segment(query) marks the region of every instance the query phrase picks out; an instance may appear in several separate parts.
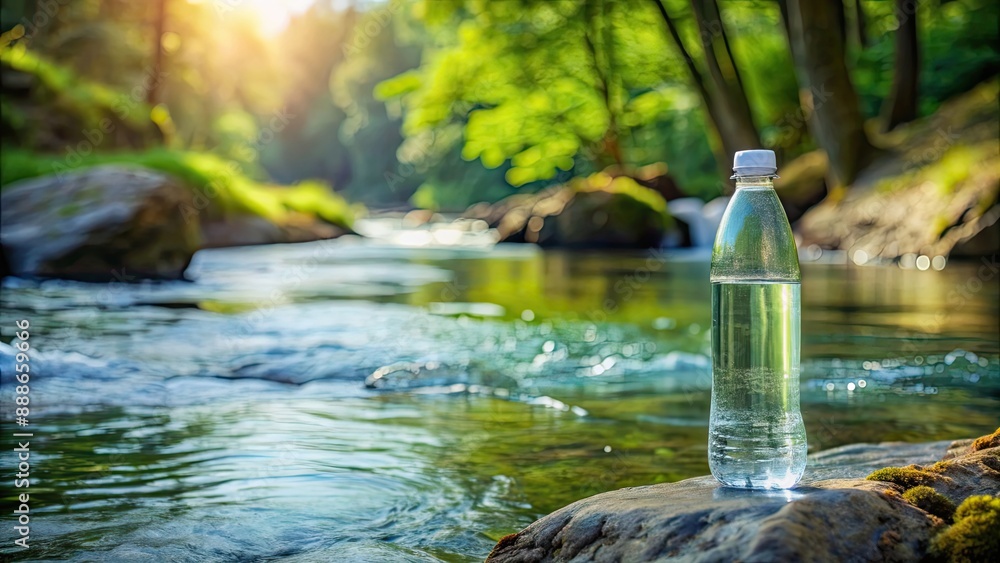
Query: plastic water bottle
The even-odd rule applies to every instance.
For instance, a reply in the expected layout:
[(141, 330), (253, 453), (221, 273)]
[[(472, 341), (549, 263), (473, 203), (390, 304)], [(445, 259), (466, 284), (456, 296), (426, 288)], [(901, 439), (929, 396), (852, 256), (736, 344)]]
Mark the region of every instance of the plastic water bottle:
[(736, 152), (734, 166), (736, 189), (721, 222), (713, 250), (711, 262), (713, 377), (709, 438), (709, 462), (712, 475), (725, 486), (756, 489), (780, 489), (793, 487), (804, 473), (806, 461), (806, 436), (799, 405), (800, 321), (800, 272), (796, 247), (788, 220), (772, 186), (776, 171), (775, 154), (767, 149)]

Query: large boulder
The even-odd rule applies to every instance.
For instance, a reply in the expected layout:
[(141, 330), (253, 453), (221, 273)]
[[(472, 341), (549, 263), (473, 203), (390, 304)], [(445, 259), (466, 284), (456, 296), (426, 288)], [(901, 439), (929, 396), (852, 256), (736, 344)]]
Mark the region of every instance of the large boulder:
[(471, 207), (464, 217), (483, 220), (499, 233), (501, 241), (535, 243), (547, 247), (582, 248), (642, 248), (659, 247), (672, 221), (665, 201), (660, 194), (635, 182), (632, 178), (621, 176), (614, 178), (603, 172), (592, 176), (575, 180), (566, 185), (552, 187), (535, 194), (516, 194), (494, 204), (479, 204)]
[(182, 205), (192, 205), (192, 192), (170, 176), (157, 172), (113, 166), (102, 166), (16, 182), (4, 187), (0, 195), (0, 245), (9, 273), (21, 276), (57, 277), (90, 281), (128, 281), (141, 278), (180, 279), (200, 243), (200, 229), (197, 219), (186, 220), (181, 210)]
[[(958, 504), (968, 496), (1000, 491), (1000, 447), (963, 446), (947, 455), (947, 441), (923, 445), (893, 444), (848, 446), (812, 457), (803, 484), (790, 491), (757, 492), (723, 488), (711, 477), (701, 477), (674, 483), (621, 489), (581, 500), (538, 520), (519, 533), (504, 537), (486, 560), (495, 563), (547, 561), (615, 561), (644, 562), (677, 560), (692, 561), (919, 561), (933, 548), (932, 538), (947, 525), (948, 514), (935, 514), (934, 505), (923, 504), (928, 496), (938, 498), (942, 505)], [(929, 464), (944, 457), (949, 459), (930, 465), (874, 471), (884, 465)], [(919, 499), (904, 492), (920, 485), (930, 486)]]

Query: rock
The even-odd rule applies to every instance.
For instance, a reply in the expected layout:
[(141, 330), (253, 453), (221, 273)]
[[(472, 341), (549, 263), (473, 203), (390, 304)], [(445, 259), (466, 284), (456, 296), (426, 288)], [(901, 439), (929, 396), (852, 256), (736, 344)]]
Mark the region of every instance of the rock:
[(345, 227), (332, 224), (302, 213), (290, 213), (288, 218), (279, 226), (281, 235), (279, 240), (270, 242), (288, 243), (307, 242), (337, 238), (346, 234), (353, 234), (353, 231)]
[(534, 243), (548, 247), (583, 248), (647, 248), (659, 246), (671, 222), (664, 200), (659, 194), (636, 183), (633, 179), (623, 176), (614, 178), (602, 172), (585, 179), (577, 179), (567, 185), (551, 187), (534, 194), (516, 194), (492, 205), (477, 204), (468, 209), (463, 217), (483, 220), (498, 232), (501, 241)]
[(430, 210), (424, 209), (415, 209), (406, 213), (402, 219), (402, 224), (404, 228), (415, 228), (426, 225), (433, 222), (440, 222), (444, 219), (439, 215)]
[(676, 181), (670, 173), (666, 164), (661, 162), (658, 162), (638, 168), (634, 174), (635, 181), (642, 186), (652, 189), (661, 195), (666, 201), (670, 202), (676, 199), (687, 197), (679, 187)]
[[(464, 218), (485, 221), (489, 228), (495, 228), (502, 242), (538, 242), (538, 233), (545, 219), (561, 212), (573, 194), (572, 190), (564, 186), (555, 186), (540, 191), (535, 194), (515, 194), (492, 204), (486, 203), (479, 203), (472, 206), (463, 214)], [(532, 222), (531, 241), (527, 235), (529, 221), (536, 217), (536, 221)]]
[[(601, 189), (591, 191), (577, 191), (559, 214), (542, 223), (538, 242), (543, 246), (555, 246), (573, 248), (643, 248), (658, 247), (665, 233), (666, 219), (662, 213), (627, 193)], [(529, 219), (529, 233), (533, 226)], [(555, 228), (545, 229), (550, 224)]]
[(834, 479), (862, 478), (879, 469), (891, 466), (903, 466), (916, 463), (932, 463), (942, 458), (951, 443), (947, 441), (924, 443), (912, 443), (892, 442), (876, 444), (863, 443), (846, 445), (810, 455), (808, 469), (804, 482)]
[(868, 167), (844, 193), (829, 197), (806, 212), (795, 226), (802, 249), (814, 245), (820, 248), (845, 250), (853, 258), (861, 250), (864, 260), (876, 258), (891, 260), (907, 255), (942, 256), (988, 256), (995, 253), (1000, 236), (1000, 153), (995, 134), (1000, 124), (1000, 81), (993, 79), (964, 94), (944, 103), (935, 114), (897, 129), (886, 142), (895, 139), (890, 150)]
[[(947, 525), (943, 520), (903, 500), (904, 487), (893, 483), (864, 479), (865, 475), (886, 464), (933, 463), (949, 449), (947, 441), (928, 444), (891, 444), (849, 446), (812, 456), (804, 482), (791, 491), (746, 491), (722, 487), (710, 476), (672, 483), (622, 489), (583, 499), (540, 519), (518, 533), (507, 536), (498, 543), (486, 561), (497, 563), (544, 561), (746, 561), (918, 561), (927, 554), (933, 536)], [(938, 477), (929, 487), (955, 504), (970, 495), (1000, 490), (1000, 447), (987, 448), (976, 451), (965, 445), (963, 452), (948, 461), (929, 466)], [(922, 490), (908, 496), (923, 504), (934, 492)]]
[(202, 221), (202, 247), (207, 248), (214, 248), (257, 245), (274, 242), (280, 239), (282, 235), (279, 226), (261, 216), (243, 215), (225, 219)]
[(825, 152), (817, 150), (802, 155), (783, 165), (780, 169), (780, 177), (774, 181), (775, 188), (789, 221), (794, 223), (810, 208), (821, 201), (827, 193), (826, 176), (828, 168), (828, 160)]
[(967, 257), (988, 256), (995, 253), (1000, 247), (1000, 205), (996, 205), (981, 217), (969, 231), (975, 233), (958, 241), (951, 251), (951, 257)]
[(91, 281), (128, 280), (137, 278), (180, 279), (200, 242), (198, 221), (186, 221), (181, 211), (181, 204), (191, 204), (192, 193), (168, 175), (150, 171), (113, 166), (101, 166), (17, 182), (5, 187), (0, 195), (2, 204), (0, 236), (3, 252), (12, 274), (22, 276), (58, 277)]
[(202, 237), (201, 248), (215, 248), (280, 243), (305, 242), (335, 238), (348, 233), (346, 229), (300, 214), (289, 213), (290, 217), (282, 224), (277, 224), (261, 216), (245, 215), (232, 216), (222, 219), (203, 221), (201, 225)]

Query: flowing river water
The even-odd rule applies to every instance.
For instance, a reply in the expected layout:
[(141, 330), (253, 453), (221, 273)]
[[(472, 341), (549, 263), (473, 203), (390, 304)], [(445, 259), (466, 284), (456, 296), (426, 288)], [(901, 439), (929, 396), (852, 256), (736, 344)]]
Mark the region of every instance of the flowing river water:
[[(532, 246), (460, 247), (408, 246), (347, 237), (337, 241), (205, 251), (195, 256), (188, 283), (93, 284), (5, 279), (0, 324), (5, 428), (10, 428), (15, 320), (31, 322), (31, 556), (32, 560), (116, 561), (481, 561), (497, 539), (578, 498), (625, 486), (677, 480), (707, 473), (707, 431), (710, 391), (710, 287), (704, 254), (544, 252)], [(802, 291), (802, 408), (811, 452), (857, 441), (918, 441), (975, 436), (996, 429), (1000, 412), (996, 273), (981, 262), (951, 263), (942, 271), (804, 263)], [(12, 518), (5, 516), (3, 554), (12, 555)], [(14, 460), (10, 432), (5, 430), (5, 468)], [(12, 507), (15, 491), (5, 485), (4, 504)]]

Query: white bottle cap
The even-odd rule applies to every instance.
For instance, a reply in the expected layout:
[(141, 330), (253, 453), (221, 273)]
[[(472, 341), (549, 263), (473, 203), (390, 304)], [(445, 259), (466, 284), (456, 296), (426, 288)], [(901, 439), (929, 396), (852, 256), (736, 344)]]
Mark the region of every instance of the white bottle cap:
[(776, 174), (776, 160), (775, 153), (770, 150), (757, 149), (755, 150), (748, 150), (735, 152), (733, 169), (737, 176), (770, 176)]

